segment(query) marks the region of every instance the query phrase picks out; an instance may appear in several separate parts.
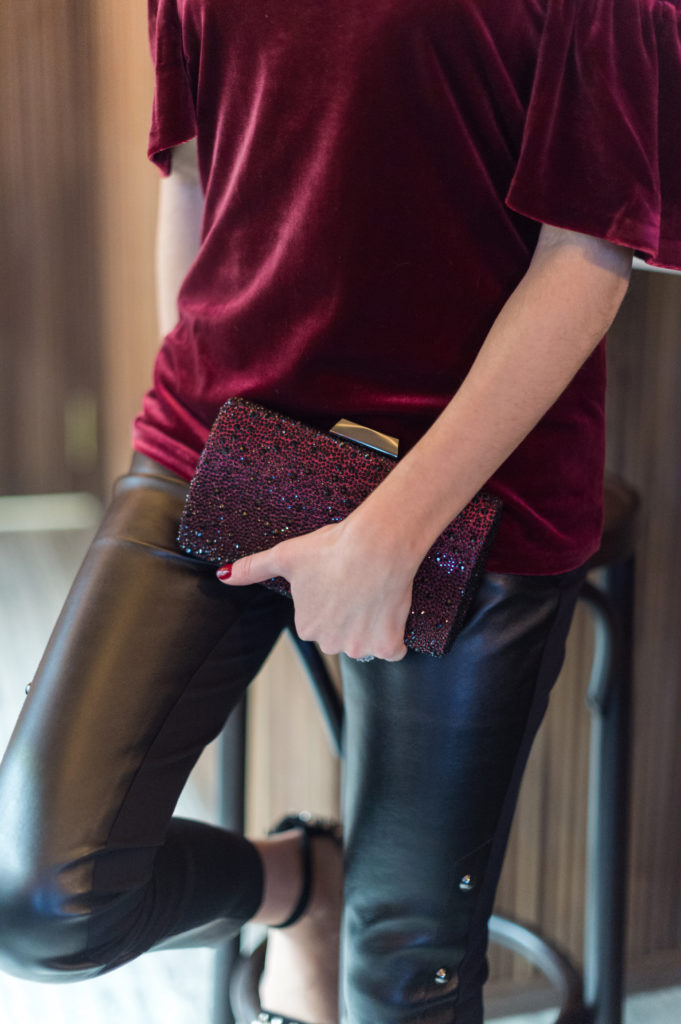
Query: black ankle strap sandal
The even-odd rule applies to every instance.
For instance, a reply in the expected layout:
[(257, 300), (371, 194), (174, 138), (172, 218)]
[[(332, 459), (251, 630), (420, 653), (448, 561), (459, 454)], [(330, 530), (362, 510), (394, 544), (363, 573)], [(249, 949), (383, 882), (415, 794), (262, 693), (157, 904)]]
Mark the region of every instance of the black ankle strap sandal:
[[(232, 971), (230, 987), (230, 1001), (232, 1010), (239, 1024), (305, 1024), (305, 1022), (263, 1009), (260, 1004), (258, 985), (264, 969), (267, 943), (265, 939), (249, 956), (239, 956)], [(342, 840), (342, 829), (339, 823), (331, 820), (315, 818), (306, 811), (295, 815), (286, 815), (268, 832), (269, 836), (297, 828), (301, 830), (301, 851), (303, 859), (303, 881), (300, 896), (294, 909), (286, 920), (272, 927), (285, 928), (295, 923), (305, 912), (310, 898), (312, 879), (311, 838), (318, 836), (328, 836), (340, 844)]]
[(340, 844), (342, 840), (342, 831), (339, 823), (331, 820), (313, 817), (309, 812), (304, 811), (294, 815), (288, 815), (281, 819), (273, 828), (269, 830), (268, 835), (272, 835), (288, 831), (298, 827), (301, 831), (303, 866), (303, 882), (298, 902), (287, 919), (274, 927), (285, 928), (295, 923), (304, 914), (309, 901), (312, 881), (311, 838), (319, 836), (328, 836)]

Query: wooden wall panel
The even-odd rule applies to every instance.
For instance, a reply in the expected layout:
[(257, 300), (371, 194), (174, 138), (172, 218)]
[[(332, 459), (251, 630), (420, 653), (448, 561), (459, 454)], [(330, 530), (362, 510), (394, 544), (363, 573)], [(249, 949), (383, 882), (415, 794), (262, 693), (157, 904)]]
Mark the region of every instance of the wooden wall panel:
[(635, 704), (632, 761), (633, 814), (631, 844), (629, 949), (632, 959), (681, 948), (681, 823), (679, 808), (681, 777), (681, 595), (677, 580), (678, 554), (681, 538), (681, 277), (640, 273), (635, 279), (611, 339), (610, 354), (611, 377), (610, 416), (611, 462), (640, 489), (643, 499), (637, 598)]
[(94, 112), (90, 74), (92, 54), (88, 0), (16, 0), (0, 4), (0, 239), (0, 493), (99, 488), (96, 399), (99, 386), (99, 279), (94, 256), (97, 251), (97, 227), (93, 199), (96, 194)]
[(340, 802), (340, 782), (338, 766), (332, 754), (329, 740), (309, 684), (300, 669), (298, 657), (289, 638), (285, 636), (280, 641), (252, 687), (249, 700), (248, 775), (248, 827), (255, 834), (261, 833), (286, 812), (308, 809), (323, 816), (337, 816)]
[(146, 160), (153, 80), (147, 37), (146, 4), (129, 0), (100, 0), (89, 7), (97, 53), (94, 84), (97, 99), (98, 179), (97, 204), (100, 238), (99, 258), (101, 303), (102, 389), (104, 471), (107, 482), (125, 470), (130, 460), (130, 424), (138, 411), (142, 396), (151, 384), (151, 372), (159, 338), (156, 315), (153, 253), (159, 172)]

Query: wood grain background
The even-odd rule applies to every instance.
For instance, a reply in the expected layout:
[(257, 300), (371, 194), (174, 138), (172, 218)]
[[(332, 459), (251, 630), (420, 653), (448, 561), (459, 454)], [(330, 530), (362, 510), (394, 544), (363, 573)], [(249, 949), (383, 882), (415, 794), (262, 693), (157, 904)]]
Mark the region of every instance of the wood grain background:
[[(145, 5), (138, 0), (13, 0), (0, 6), (0, 399), (0, 493), (82, 489), (103, 493), (128, 461), (130, 421), (148, 384), (157, 338), (153, 292), (153, 259), (157, 174), (144, 160), (152, 85), (146, 38)], [(679, 972), (681, 938), (679, 785), (681, 777), (681, 600), (677, 567), (681, 528), (681, 278), (637, 272), (610, 339), (609, 463), (640, 489), (644, 500), (639, 551), (628, 948), (631, 977), (653, 980), (663, 971)], [(590, 654), (590, 627), (581, 613), (571, 636), (568, 659), (527, 775), (499, 895), (503, 908), (537, 921), (580, 957), (583, 919), (583, 850), (588, 720), (583, 701)], [(283, 810), (306, 805), (327, 812), (337, 807), (339, 779), (312, 702), (289, 649), (280, 646), (252, 690), (249, 819), (258, 830)], [(495, 976), (524, 980), (527, 969), (500, 955)], [(200, 770), (207, 786), (214, 785), (214, 766), (209, 756)]]

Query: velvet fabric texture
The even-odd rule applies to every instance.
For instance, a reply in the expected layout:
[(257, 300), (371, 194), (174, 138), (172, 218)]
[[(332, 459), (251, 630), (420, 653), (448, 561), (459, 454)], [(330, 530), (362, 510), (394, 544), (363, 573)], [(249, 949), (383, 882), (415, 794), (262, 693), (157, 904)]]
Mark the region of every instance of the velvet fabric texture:
[[(134, 434), (134, 447), (189, 480), (217, 410), (228, 396), (240, 395), (324, 429), (343, 416), (400, 437), (403, 453), (420, 437), (457, 390), (502, 305), (527, 269), (542, 221), (627, 245), (658, 265), (681, 267), (681, 0), (149, 0), (149, 20), (156, 85), (148, 154), (165, 174), (171, 169), (171, 148), (197, 135), (205, 209), (200, 252), (179, 293), (179, 322), (164, 341)], [(487, 565), (493, 571), (541, 574), (569, 571), (588, 559), (600, 541), (604, 437), (604, 349), (599, 347), (545, 418), (487, 484), (505, 502), (504, 518)]]

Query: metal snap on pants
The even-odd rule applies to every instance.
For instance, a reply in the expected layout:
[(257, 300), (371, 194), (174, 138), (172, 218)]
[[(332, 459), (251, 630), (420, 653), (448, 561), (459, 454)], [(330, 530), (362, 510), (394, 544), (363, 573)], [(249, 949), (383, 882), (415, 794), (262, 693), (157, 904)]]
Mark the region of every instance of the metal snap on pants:
[[(233, 933), (256, 912), (262, 897), (262, 865), (253, 844), (221, 829), (172, 817), (177, 798), (204, 745), (216, 736), (283, 629), (292, 621), (292, 603), (260, 587), (224, 588), (212, 570), (178, 552), (174, 539), (187, 485), (152, 461), (136, 454), (129, 474), (118, 481), (110, 506), (73, 586), (26, 701), (0, 769), (0, 967), (34, 980), (57, 981), (94, 977), (163, 944), (200, 944), (202, 931)], [(342, 661), (346, 718), (343, 806), (346, 849), (346, 899), (342, 943), (342, 1019), (349, 1024), (481, 1024), (481, 990), (486, 974), (486, 930), (522, 770), (563, 656), (564, 642), (583, 572), (554, 577), (485, 575), (464, 629), (443, 660), (410, 653), (401, 663)]]

